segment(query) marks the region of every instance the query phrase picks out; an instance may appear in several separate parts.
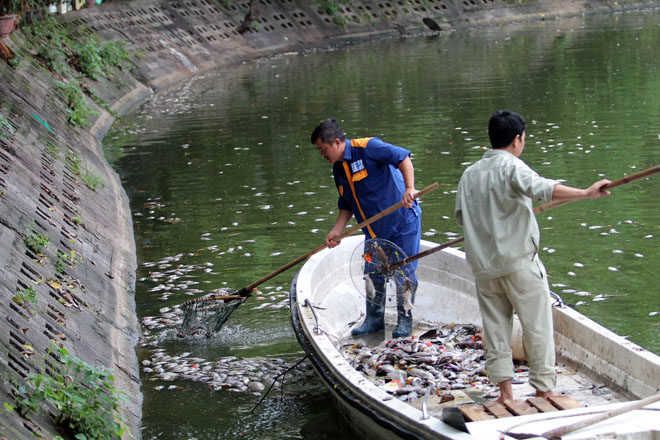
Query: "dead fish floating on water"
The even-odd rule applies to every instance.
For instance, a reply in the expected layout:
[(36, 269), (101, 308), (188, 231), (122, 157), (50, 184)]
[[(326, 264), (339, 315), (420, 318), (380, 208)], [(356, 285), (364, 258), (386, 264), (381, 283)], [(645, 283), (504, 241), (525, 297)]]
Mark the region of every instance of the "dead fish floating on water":
[[(256, 396), (261, 396), (265, 389), (275, 381), (275, 385), (281, 385), (280, 376), (286, 371), (290, 369), (293, 364), (282, 359), (265, 357), (251, 358), (241, 358), (234, 356), (223, 357), (210, 361), (196, 357), (190, 357), (190, 353), (184, 353), (177, 355), (169, 355), (161, 348), (153, 350), (150, 360), (142, 360), (143, 372), (151, 380), (159, 380), (164, 382), (183, 381), (190, 381), (204, 383), (211, 389), (215, 391), (227, 391), (243, 393), (250, 393)], [(305, 386), (316, 378), (314, 371), (309, 365), (301, 364), (295, 369), (287, 373), (286, 378), (287, 383), (296, 382)], [(166, 387), (160, 384), (154, 387), (155, 390), (174, 389), (181, 389), (186, 387), (170, 385)]]

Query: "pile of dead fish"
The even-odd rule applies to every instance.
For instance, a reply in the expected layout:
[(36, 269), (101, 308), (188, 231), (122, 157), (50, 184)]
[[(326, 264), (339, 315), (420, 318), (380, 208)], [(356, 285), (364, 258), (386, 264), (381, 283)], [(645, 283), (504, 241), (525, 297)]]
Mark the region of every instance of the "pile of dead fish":
[(159, 310), (160, 315), (156, 316), (144, 316), (142, 319), (142, 327), (148, 331), (162, 330), (180, 327), (182, 325), (184, 317), (184, 313), (180, 305), (176, 305), (173, 307), (164, 307)]
[(234, 356), (229, 356), (210, 361), (196, 357), (191, 357), (190, 353), (184, 353), (176, 355), (169, 355), (162, 349), (155, 349), (149, 359), (142, 360), (143, 373), (152, 380), (158, 380), (166, 382), (178, 382), (169, 386), (160, 384), (155, 387), (156, 390), (168, 389), (172, 390), (185, 388), (180, 382), (188, 380), (196, 382), (206, 383), (208, 387), (216, 391), (222, 390), (245, 393), (251, 393), (258, 396), (275, 381), (275, 386), (281, 386), (281, 379), (288, 378), (286, 382), (300, 380), (301, 371), (304, 375), (304, 367), (297, 373), (292, 372), (280, 379), (281, 374), (291, 367), (290, 363), (282, 359), (261, 357), (245, 359)]
[(448, 325), (425, 333), (418, 338), (400, 338), (386, 341), (375, 347), (366, 346), (360, 343), (343, 347), (342, 351), (344, 356), (356, 370), (360, 371), (371, 381), (379, 387), (405, 401), (413, 400), (424, 395), (428, 387), (434, 393), (440, 394), (445, 390), (453, 390), (479, 387), (480, 393), (487, 395), (495, 391), (496, 387), (490, 384), (485, 374), (485, 353), (481, 342), (475, 335), (479, 329), (471, 325)]

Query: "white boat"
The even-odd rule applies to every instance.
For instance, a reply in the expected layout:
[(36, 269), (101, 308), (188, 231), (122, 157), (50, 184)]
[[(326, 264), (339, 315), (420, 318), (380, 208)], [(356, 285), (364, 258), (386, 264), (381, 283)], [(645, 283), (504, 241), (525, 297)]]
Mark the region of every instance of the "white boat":
[[(355, 321), (359, 325), (365, 306), (364, 298), (358, 294), (349, 266), (354, 251), (363, 241), (363, 237), (353, 236), (343, 240), (338, 247), (324, 250), (311, 257), (298, 272), (291, 287), (293, 327), (296, 335), (320, 376), (335, 397), (343, 414), (358, 432), (366, 438), (474, 439), (484, 440), (505, 438), (500, 432), (513, 432), (539, 435), (555, 428), (591, 418), (596, 413), (625, 408), (634, 402), (657, 394), (660, 389), (660, 357), (615, 334), (569, 307), (558, 305), (553, 307), (556, 347), (559, 375), (556, 390), (566, 394), (580, 403), (580, 407), (562, 411), (480, 421), (451, 422), (456, 413), (429, 399), (425, 403), (401, 401), (368, 377), (357, 371), (342, 354), (342, 348), (353, 341), (350, 331)], [(420, 259), (417, 273), (420, 281), (413, 309), (414, 323), (413, 336), (448, 323), (481, 324), (473, 276), (461, 250), (448, 248)], [(614, 438), (619, 439), (660, 439), (660, 402), (612, 417), (561, 437), (568, 439)], [(525, 383), (513, 386), (517, 400), (532, 396), (533, 389)], [(385, 322), (395, 322), (396, 307), (387, 309)], [(391, 330), (386, 323), (386, 330), (370, 338), (390, 338)], [(436, 247), (435, 243), (422, 241), (421, 251)], [(593, 391), (604, 389), (607, 398), (598, 397)]]

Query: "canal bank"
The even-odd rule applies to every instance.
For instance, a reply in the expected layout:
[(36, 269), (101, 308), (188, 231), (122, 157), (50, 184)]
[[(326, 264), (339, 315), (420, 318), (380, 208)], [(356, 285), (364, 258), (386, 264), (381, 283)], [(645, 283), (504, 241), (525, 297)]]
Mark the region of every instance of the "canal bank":
[[(139, 330), (133, 311), (132, 291), (135, 257), (128, 204), (116, 176), (104, 160), (99, 141), (115, 118), (110, 111), (89, 103), (99, 115), (90, 129), (70, 127), (69, 100), (57, 85), (61, 80), (42, 68), (20, 32), (11, 35), (8, 45), (25, 59), (16, 71), (2, 63), (2, 100), (0, 108), (12, 128), (3, 125), (2, 180), (3, 301), (6, 318), (2, 320), (3, 362), (3, 401), (11, 403), (12, 381), (31, 373), (40, 373), (51, 339), (90, 364), (107, 366), (115, 371), (116, 386), (129, 394), (131, 404), (124, 413), (134, 432), (138, 432), (140, 405), (137, 361), (132, 347)], [(156, 89), (213, 67), (281, 52), (303, 51), (334, 44), (344, 44), (371, 38), (398, 38), (401, 34), (414, 35), (433, 32), (421, 22), (427, 17), (449, 30), (516, 20), (550, 18), (549, 12), (539, 12), (550, 2), (525, 3), (525, 7), (504, 2), (462, 10), (458, 2), (436, 2), (446, 13), (430, 13), (427, 3), (418, 7), (398, 5), (386, 12), (387, 4), (372, 15), (373, 23), (368, 23), (361, 12), (380, 5), (354, 3), (344, 13), (344, 29), (309, 5), (261, 3), (258, 7), (258, 26), (242, 34), (237, 31), (248, 5), (237, 6), (235, 12), (213, 3), (110, 2), (58, 18), (67, 24), (63, 32), (83, 38), (95, 34), (106, 40), (125, 40), (143, 54), (132, 71), (114, 70), (97, 80), (85, 82), (117, 115), (149, 96)], [(28, 419), (2, 417), (2, 434), (9, 438), (29, 438), (34, 431), (47, 438), (53, 436), (48, 418), (28, 414)], [(580, 14), (587, 11), (612, 12), (605, 4), (566, 2), (564, 14)], [(37, 301), (15, 299), (30, 288), (34, 289)], [(33, 249), (37, 237), (50, 238), (41, 251)], [(634, 7), (618, 3), (617, 8)]]

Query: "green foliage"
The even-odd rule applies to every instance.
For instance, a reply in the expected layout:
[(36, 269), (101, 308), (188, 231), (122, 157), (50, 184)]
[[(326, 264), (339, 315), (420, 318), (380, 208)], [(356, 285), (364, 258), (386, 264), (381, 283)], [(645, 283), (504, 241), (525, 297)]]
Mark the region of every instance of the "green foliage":
[(98, 114), (88, 103), (80, 86), (77, 81), (72, 81), (66, 82), (58, 81), (56, 84), (57, 88), (65, 93), (65, 97), (67, 101), (67, 109), (68, 117), (67, 121), (70, 125), (74, 126), (87, 127), (89, 116), (97, 116)]
[(8, 63), (11, 68), (15, 70), (19, 70), (22, 66), (23, 61), (24, 59), (22, 56), (18, 55), (14, 55), (9, 61), (8, 59)]
[(33, 43), (37, 49), (37, 53), (51, 70), (61, 75), (65, 73), (67, 63), (86, 77), (96, 80), (107, 75), (108, 67), (113, 66), (122, 68), (129, 60), (130, 56), (126, 49), (128, 44), (124, 42), (115, 42), (111, 41), (104, 44), (100, 43), (98, 38), (93, 36), (80, 41), (68, 37), (65, 32), (66, 28), (58, 24), (56, 19), (48, 15), (46, 18), (30, 27), (29, 32), (33, 38)]
[(47, 142), (46, 145), (46, 152), (52, 157), (56, 159), (59, 159), (59, 148), (57, 144), (49, 142)]
[(55, 267), (58, 273), (63, 273), (64, 269), (64, 258), (66, 258), (66, 254), (62, 253), (58, 251), (56, 254)]
[(38, 254), (42, 254), (45, 249), (50, 241), (50, 237), (46, 232), (43, 236), (38, 234), (35, 230), (36, 224), (33, 222), (27, 226), (27, 232), (24, 241), (28, 248), (29, 248)]
[(324, 13), (333, 16), (339, 13), (339, 7), (337, 3), (331, 0), (319, 0), (319, 11), (320, 13)]
[(69, 164), (71, 170), (74, 174), (78, 175), (80, 172), (80, 165), (82, 161), (77, 155), (77, 154), (70, 149), (67, 149), (66, 156), (66, 160)]
[(74, 152), (70, 149), (67, 149), (66, 160), (72, 172), (82, 180), (88, 188), (95, 190), (101, 184), (101, 188), (105, 187), (105, 181), (98, 175), (95, 172), (92, 168), (83, 164), (83, 160)]
[(0, 138), (4, 139), (8, 139), (14, 134), (16, 130), (6, 117), (0, 113)]
[(86, 76), (97, 81), (101, 77), (106, 77), (110, 66), (121, 68), (128, 63), (130, 56), (126, 49), (128, 45), (126, 42), (115, 42), (111, 41), (104, 44), (100, 45), (96, 37), (88, 37), (83, 44), (72, 44), (71, 47), (73, 54), (72, 66)]
[(67, 55), (64, 49), (66, 46), (65, 37), (58, 27), (57, 20), (50, 15), (26, 29), (30, 30), (27, 34), (33, 37), (33, 44), (35, 45), (38, 57), (40, 57), (48, 69), (61, 75), (65, 74), (66, 68), (66, 61)]
[(124, 41), (117, 41), (119, 42), (110, 41), (102, 46), (100, 49), (100, 55), (102, 58), (104, 63), (121, 68), (128, 62), (130, 57), (126, 49), (127, 49), (128, 43)]
[(31, 374), (26, 380), (26, 386), (15, 386), (14, 395), (19, 413), (24, 416), (31, 412), (41, 413), (41, 402), (46, 402), (52, 405), (57, 411), (54, 417), (54, 425), (60, 434), (67, 438), (82, 440), (110, 440), (119, 439), (128, 431), (125, 422), (118, 409), (120, 401), (126, 399), (125, 395), (113, 386), (114, 378), (109, 370), (94, 367), (70, 354), (61, 346), (57, 351), (62, 368), (51, 375), (43, 374)]
[(88, 37), (84, 44), (81, 45), (74, 48), (75, 55), (77, 56), (78, 70), (86, 76), (97, 81), (102, 76), (106, 76), (104, 68), (104, 62), (101, 56), (101, 49), (94, 38)]
[(71, 218), (71, 220), (74, 224), (78, 225), (82, 224), (82, 218), (81, 216), (78, 216)]
[(101, 185), (101, 189), (105, 187), (105, 183), (101, 176), (97, 175), (92, 169), (86, 168), (80, 177), (83, 181), (87, 187), (94, 191), (95, 191), (98, 186)]
[(0, 15), (4, 15), (15, 14), (20, 13), (20, 0), (0, 0)]
[(110, 65), (121, 68), (129, 61), (129, 53), (125, 50), (128, 44), (125, 42), (115, 42), (111, 41), (100, 46), (95, 37), (88, 37), (83, 45), (74, 45), (73, 48), (74, 55), (77, 59), (77, 66), (73, 65), (82, 73), (91, 79), (98, 80), (101, 76), (105, 77), (107, 69)]
[(56, 256), (55, 267), (58, 272), (62, 273), (64, 269), (64, 264), (66, 264), (70, 267), (74, 269), (76, 268), (78, 263), (82, 262), (82, 257), (76, 254), (76, 250), (70, 250), (68, 254), (58, 251), (56, 252)]
[(32, 286), (19, 290), (14, 297), (13, 301), (22, 306), (26, 308), (30, 308), (36, 305), (38, 301), (36, 290)]
[(38, 47), (37, 51), (37, 55), (42, 59), (43, 59), (47, 67), (52, 71), (60, 75), (64, 75), (66, 70), (65, 63), (61, 57), (59, 52), (56, 46), (43, 45)]
[(343, 27), (346, 22), (346, 18), (340, 14), (341, 10), (341, 4), (347, 5), (351, 3), (351, 0), (319, 0), (319, 13), (324, 13), (331, 16), (334, 23), (338, 25)]
[(47, 7), (49, 2), (45, 0), (0, 0), (0, 15), (13, 14), (17, 14), (22, 15), (29, 11), (35, 10), (41, 7)]

